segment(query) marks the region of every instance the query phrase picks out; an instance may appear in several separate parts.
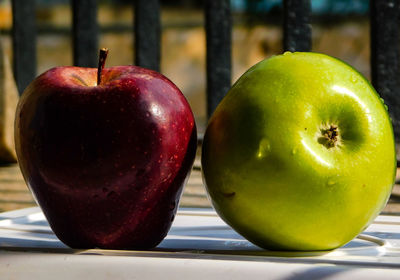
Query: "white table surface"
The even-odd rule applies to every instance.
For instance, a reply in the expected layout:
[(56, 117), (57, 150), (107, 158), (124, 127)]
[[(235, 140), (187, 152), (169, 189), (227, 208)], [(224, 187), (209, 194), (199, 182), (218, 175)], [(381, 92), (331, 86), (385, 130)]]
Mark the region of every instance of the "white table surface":
[(326, 279), (400, 279), (400, 216), (379, 216), (373, 224), (361, 235), (343, 247), (330, 252), (280, 252), (266, 251), (253, 245), (235, 232), (220, 219), (213, 210), (191, 209), (180, 209), (168, 235), (158, 247), (150, 251), (133, 251), (93, 249), (89, 250), (73, 250), (61, 243), (52, 232), (40, 209), (36, 207), (8, 212), (0, 213), (0, 279), (164, 279), (184, 280), (200, 279)]

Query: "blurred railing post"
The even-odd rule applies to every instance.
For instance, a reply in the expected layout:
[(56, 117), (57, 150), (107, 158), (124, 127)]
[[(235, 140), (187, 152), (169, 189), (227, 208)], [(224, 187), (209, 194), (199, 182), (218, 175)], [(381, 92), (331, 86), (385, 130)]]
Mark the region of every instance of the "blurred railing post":
[(370, 4), (371, 60), (371, 70), (372, 84), (388, 106), (388, 108), (392, 121), (396, 138), (396, 143), (400, 144), (400, 66), (399, 62), (400, 50), (400, 1), (396, 0), (371, 0)]
[(139, 66), (151, 69), (156, 71), (160, 71), (160, 49), (161, 51), (160, 42), (161, 24), (160, 5), (159, 0), (135, 0), (135, 22), (134, 26), (135, 38), (135, 63)]
[(232, 30), (230, 6), (230, 0), (205, 0), (205, 18), (206, 40), (207, 54), (206, 52), (207, 84), (207, 115), (210, 117), (219, 103), (228, 91), (231, 85), (231, 66)]
[(99, 30), (97, 20), (97, 0), (87, 0), (83, 1), (77, 0), (72, 0), (73, 26), (73, 62), (75, 66), (88, 67), (96, 67), (98, 62), (98, 52), (99, 48), (98, 43)]
[(311, 13), (311, 0), (283, 0), (284, 15), (283, 34), (283, 47), (285, 51), (311, 51), (312, 46), (311, 33), (310, 17)]
[(12, 3), (13, 24), (12, 33), (13, 59), (13, 69), (19, 93), (20, 95), (28, 84), (35, 78), (36, 74), (37, 59), (36, 56), (36, 36), (35, 1), (33, 0), (28, 1), (18, 0), (13, 0)]

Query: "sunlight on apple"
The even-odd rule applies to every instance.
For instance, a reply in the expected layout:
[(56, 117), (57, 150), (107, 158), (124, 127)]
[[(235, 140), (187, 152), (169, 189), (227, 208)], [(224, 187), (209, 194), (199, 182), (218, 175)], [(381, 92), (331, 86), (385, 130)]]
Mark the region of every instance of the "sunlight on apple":
[(342, 87), (338, 85), (333, 85), (332, 88), (335, 91), (342, 94), (349, 96), (355, 100), (356, 100), (357, 103), (360, 104), (365, 112), (369, 122), (373, 121), (372, 120), (372, 117), (370, 116), (370, 112), (369, 108), (365, 105), (365, 103), (361, 101), (359, 97), (353, 92), (348, 89), (349, 88)]
[(306, 142), (305, 139), (302, 139), (301, 141), (302, 145), (306, 148), (306, 150), (322, 164), (328, 167), (331, 167), (332, 165), (323, 159), (323, 158), (313, 151)]

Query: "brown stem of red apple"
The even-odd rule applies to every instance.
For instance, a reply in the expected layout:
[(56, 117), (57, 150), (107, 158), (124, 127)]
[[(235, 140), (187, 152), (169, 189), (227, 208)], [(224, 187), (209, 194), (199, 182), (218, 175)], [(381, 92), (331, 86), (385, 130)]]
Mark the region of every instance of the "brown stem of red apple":
[(101, 74), (103, 69), (105, 65), (105, 63), (108, 53), (109, 50), (106, 48), (101, 48), (99, 54), (98, 72), (97, 73), (97, 85), (100, 85), (101, 83)]

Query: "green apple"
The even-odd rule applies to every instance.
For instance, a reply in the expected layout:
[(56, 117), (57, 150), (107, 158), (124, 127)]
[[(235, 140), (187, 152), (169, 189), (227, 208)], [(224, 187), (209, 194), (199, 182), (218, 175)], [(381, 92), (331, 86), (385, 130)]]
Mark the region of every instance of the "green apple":
[(350, 66), (332, 57), (316, 53), (287, 53), (262, 61), (251, 68), (233, 85), (210, 119), (204, 138), (202, 153), (203, 178), (214, 207), (220, 216), (239, 233), (250, 241), (263, 248), (283, 250), (329, 250), (343, 245), (351, 240), (371, 223), (384, 207), (389, 197), (394, 183), (396, 168), (395, 145), (392, 125), (385, 105), (371, 85), (364, 77)]

